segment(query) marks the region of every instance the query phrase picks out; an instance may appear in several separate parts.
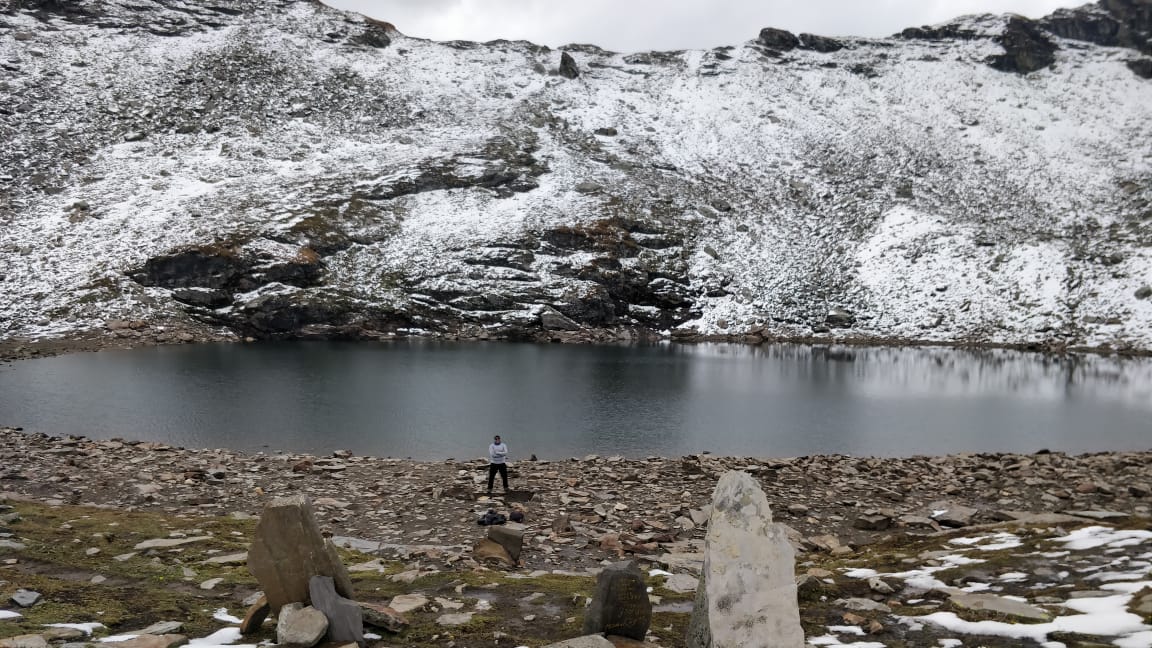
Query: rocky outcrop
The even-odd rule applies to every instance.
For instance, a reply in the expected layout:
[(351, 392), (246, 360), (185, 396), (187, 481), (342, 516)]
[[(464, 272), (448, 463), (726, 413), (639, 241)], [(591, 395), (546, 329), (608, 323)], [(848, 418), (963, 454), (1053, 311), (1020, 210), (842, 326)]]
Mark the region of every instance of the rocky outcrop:
[(573, 57), (567, 52), (562, 52), (559, 67), (559, 74), (564, 77), (570, 79), (575, 79), (579, 77), (579, 69)]
[(812, 34), (802, 33), (798, 36), (786, 30), (768, 27), (761, 30), (758, 37), (757, 42), (772, 52), (784, 52), (794, 49), (804, 49), (827, 53), (843, 49), (844, 45), (839, 40)]
[(1106, 46), (1135, 48), (1145, 53), (1152, 53), (1152, 5), (1141, 0), (1100, 0), (1097, 4), (1068, 9), (1059, 9), (1052, 14), (1040, 20), (1045, 29), (1063, 38), (1089, 42)]
[[(0, 340), (97, 339), (108, 345), (228, 339), (376, 339), (407, 336), (579, 342), (659, 338), (734, 341), (837, 339), (1148, 349), (1152, 342), (1146, 301), (1130, 299), (1147, 265), (1148, 164), (1099, 165), (1146, 136), (1147, 57), (1119, 57), (1094, 45), (1054, 50), (1070, 37), (1138, 48), (1148, 28), (1144, 2), (1117, 0), (1035, 21), (982, 15), (907, 31), (898, 39), (833, 38), (766, 28), (751, 42), (702, 51), (617, 54), (587, 45), (560, 52), (523, 42), (439, 43), (405, 37), (390, 27), (313, 2), (97, 1), (8, 3), (0, 15), (0, 189), (7, 198), (0, 208)], [(1040, 74), (1057, 59), (1101, 82), (1049, 74), (1048, 83), (1020, 85), (985, 68)], [(956, 86), (959, 79), (1014, 102), (970, 102)], [(1049, 114), (1087, 125), (1077, 138), (1034, 117)], [(833, 306), (856, 315), (844, 328), (825, 319)], [(397, 58), (420, 65), (382, 65), (380, 46)], [(1016, 288), (1055, 282), (1031, 298)], [(701, 91), (668, 95), (686, 82)], [(448, 84), (433, 70), (458, 73)]]
[(1056, 46), (1038, 23), (1018, 16), (1013, 16), (1008, 21), (1002, 33), (994, 39), (1004, 47), (1005, 54), (991, 57), (989, 64), (994, 68), (1005, 72), (1028, 73), (1050, 67), (1055, 61)]

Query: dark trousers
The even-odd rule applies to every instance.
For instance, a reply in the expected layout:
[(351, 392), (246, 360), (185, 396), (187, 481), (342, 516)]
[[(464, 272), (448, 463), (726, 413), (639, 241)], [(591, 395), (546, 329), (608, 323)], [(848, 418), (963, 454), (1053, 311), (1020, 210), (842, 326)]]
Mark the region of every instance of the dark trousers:
[(488, 485), (488, 490), (492, 491), (495, 476), (498, 472), (501, 477), (504, 490), (507, 492), (508, 488), (507, 465), (502, 463), (500, 464), (489, 464)]

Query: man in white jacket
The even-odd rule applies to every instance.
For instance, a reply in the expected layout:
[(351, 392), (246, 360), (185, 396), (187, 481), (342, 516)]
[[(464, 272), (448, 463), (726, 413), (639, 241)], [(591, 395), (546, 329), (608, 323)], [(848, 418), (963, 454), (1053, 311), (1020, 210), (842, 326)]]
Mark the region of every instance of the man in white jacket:
[(488, 479), (488, 494), (492, 491), (495, 476), (498, 471), (501, 477), (504, 491), (507, 492), (508, 488), (507, 466), (506, 462), (508, 451), (507, 445), (503, 443), (500, 436), (496, 435), (493, 442), (489, 447), (489, 457), (490, 461)]

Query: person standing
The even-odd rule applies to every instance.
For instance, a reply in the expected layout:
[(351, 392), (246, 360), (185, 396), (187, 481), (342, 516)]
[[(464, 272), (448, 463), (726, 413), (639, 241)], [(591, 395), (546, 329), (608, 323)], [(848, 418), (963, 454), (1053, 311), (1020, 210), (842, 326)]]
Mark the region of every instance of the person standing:
[(491, 493), (493, 487), (495, 475), (499, 472), (501, 477), (504, 491), (508, 492), (508, 486), (507, 467), (506, 462), (508, 451), (507, 445), (503, 443), (500, 436), (496, 435), (492, 443), (489, 447), (489, 456), (488, 493)]

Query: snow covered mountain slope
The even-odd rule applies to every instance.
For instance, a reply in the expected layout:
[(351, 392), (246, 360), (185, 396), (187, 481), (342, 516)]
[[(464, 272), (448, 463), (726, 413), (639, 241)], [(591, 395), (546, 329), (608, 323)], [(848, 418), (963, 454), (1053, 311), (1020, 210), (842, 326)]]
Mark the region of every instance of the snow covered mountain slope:
[(159, 341), (240, 335), (261, 338), (374, 338), (407, 335), (560, 340), (719, 336), (748, 340), (814, 337), (1152, 350), (1152, 59), (1147, 59), (1150, 5), (1141, 0), (1110, 0), (1034, 22), (1011, 16), (974, 16), (885, 39), (832, 40), (765, 29), (757, 40), (714, 50), (617, 54), (582, 45), (557, 51), (523, 42), (428, 42), (314, 2), (177, 0), (0, 1), (0, 340), (135, 337)]

